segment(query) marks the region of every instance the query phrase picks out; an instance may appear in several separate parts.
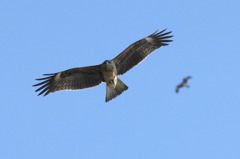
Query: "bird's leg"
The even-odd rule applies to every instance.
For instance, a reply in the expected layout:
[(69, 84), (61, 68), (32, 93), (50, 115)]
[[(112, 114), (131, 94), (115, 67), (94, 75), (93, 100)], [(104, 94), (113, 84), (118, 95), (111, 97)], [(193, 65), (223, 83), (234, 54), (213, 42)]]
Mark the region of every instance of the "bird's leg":
[(107, 82), (110, 87), (115, 88), (117, 84), (117, 76), (115, 75), (111, 80), (110, 78), (109, 82)]
[(115, 83), (113, 79), (112, 80), (111, 78), (110, 83), (114, 85)]

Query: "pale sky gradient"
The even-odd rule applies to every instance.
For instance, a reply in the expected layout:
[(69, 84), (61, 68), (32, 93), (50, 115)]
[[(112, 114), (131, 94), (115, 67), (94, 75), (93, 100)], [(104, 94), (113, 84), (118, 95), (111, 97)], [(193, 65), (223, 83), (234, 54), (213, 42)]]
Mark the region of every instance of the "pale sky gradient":
[[(240, 48), (239, 44), (240, 30), (240, 1), (232, 0), (194, 0), (176, 1), (151, 0), (145, 1), (133, 0), (109, 1), (105, 0), (97, 1), (76, 0), (71, 1), (43, 0), (39, 1), (19, 0), (8, 1), (4, 0), (0, 2), (0, 48), (1, 56), (0, 60), (1, 70), (0, 111), (0, 159), (7, 159), (240, 159), (240, 72)], [(173, 42), (168, 46), (157, 50), (143, 62), (119, 78), (130, 87), (126, 92), (108, 103), (104, 102), (106, 91), (105, 84), (92, 88), (79, 91), (66, 91), (51, 94), (45, 97), (39, 97), (32, 86), (37, 83), (34, 79), (41, 78), (43, 73), (53, 73), (75, 67), (88, 66), (102, 63), (105, 59), (111, 59), (116, 56), (132, 43), (151, 34), (158, 29), (166, 29), (173, 32)], [(175, 86), (181, 82), (182, 78), (189, 75), (193, 77), (189, 82), (191, 89), (183, 88), (178, 95), (174, 92)]]

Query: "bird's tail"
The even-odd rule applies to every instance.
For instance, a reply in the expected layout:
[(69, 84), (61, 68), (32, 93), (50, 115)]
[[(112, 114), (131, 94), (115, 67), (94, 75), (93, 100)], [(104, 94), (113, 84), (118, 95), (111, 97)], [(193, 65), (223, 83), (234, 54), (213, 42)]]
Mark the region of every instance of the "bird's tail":
[(106, 88), (106, 97), (105, 101), (107, 102), (111, 100), (122, 93), (124, 91), (128, 89), (128, 85), (127, 87), (117, 76), (117, 83), (115, 87), (115, 88), (111, 86), (111, 85), (107, 83)]

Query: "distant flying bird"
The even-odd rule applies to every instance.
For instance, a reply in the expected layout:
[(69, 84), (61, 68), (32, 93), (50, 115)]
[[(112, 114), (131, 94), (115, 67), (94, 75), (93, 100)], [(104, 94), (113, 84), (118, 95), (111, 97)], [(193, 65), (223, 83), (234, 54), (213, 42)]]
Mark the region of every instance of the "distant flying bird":
[(81, 89), (88, 88), (99, 85), (103, 82), (106, 82), (106, 97), (105, 101), (108, 102), (129, 88), (118, 78), (118, 75), (121, 75), (125, 73), (142, 61), (151, 53), (155, 50), (163, 46), (170, 45), (167, 43), (174, 40), (168, 40), (174, 36), (170, 35), (171, 31), (165, 33), (166, 29), (159, 32), (157, 31), (150, 35), (134, 43), (127, 48), (121, 53), (112, 60), (106, 60), (101, 64), (92, 66), (84, 67), (80, 67), (74, 68), (60, 72), (51, 74), (43, 74), (48, 77), (36, 79), (37, 80), (43, 80), (43, 81), (32, 86), (42, 86), (36, 90), (36, 92), (40, 91), (39, 95), (44, 94), (44, 96), (57, 91), (70, 90), (77, 90)]
[(184, 78), (182, 82), (183, 83), (179, 83), (181, 84), (177, 85), (176, 89), (176, 93), (178, 93), (180, 89), (180, 88), (185, 87), (189, 88), (191, 86), (187, 85), (188, 80), (191, 79), (191, 76), (187, 76), (189, 77)]

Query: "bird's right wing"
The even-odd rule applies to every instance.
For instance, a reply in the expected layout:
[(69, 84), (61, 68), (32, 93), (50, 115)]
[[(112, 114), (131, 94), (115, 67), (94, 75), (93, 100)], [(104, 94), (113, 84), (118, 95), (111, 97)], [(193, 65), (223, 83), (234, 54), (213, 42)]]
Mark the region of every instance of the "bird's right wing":
[(187, 83), (190, 78), (191, 80), (191, 76), (188, 76), (183, 79), (183, 83)]
[(67, 90), (75, 90), (87, 88), (92, 87), (98, 85), (102, 82), (104, 81), (101, 71), (100, 65), (95, 65), (97, 66), (82, 67), (74, 68), (64, 71), (56, 73), (50, 74), (43, 74), (48, 77), (37, 79), (35, 80), (43, 80), (43, 81), (37, 84), (33, 85), (34, 86), (42, 86), (36, 90), (36, 92), (41, 91), (38, 95), (45, 93), (44, 96), (48, 95), (49, 93), (58, 91)]

